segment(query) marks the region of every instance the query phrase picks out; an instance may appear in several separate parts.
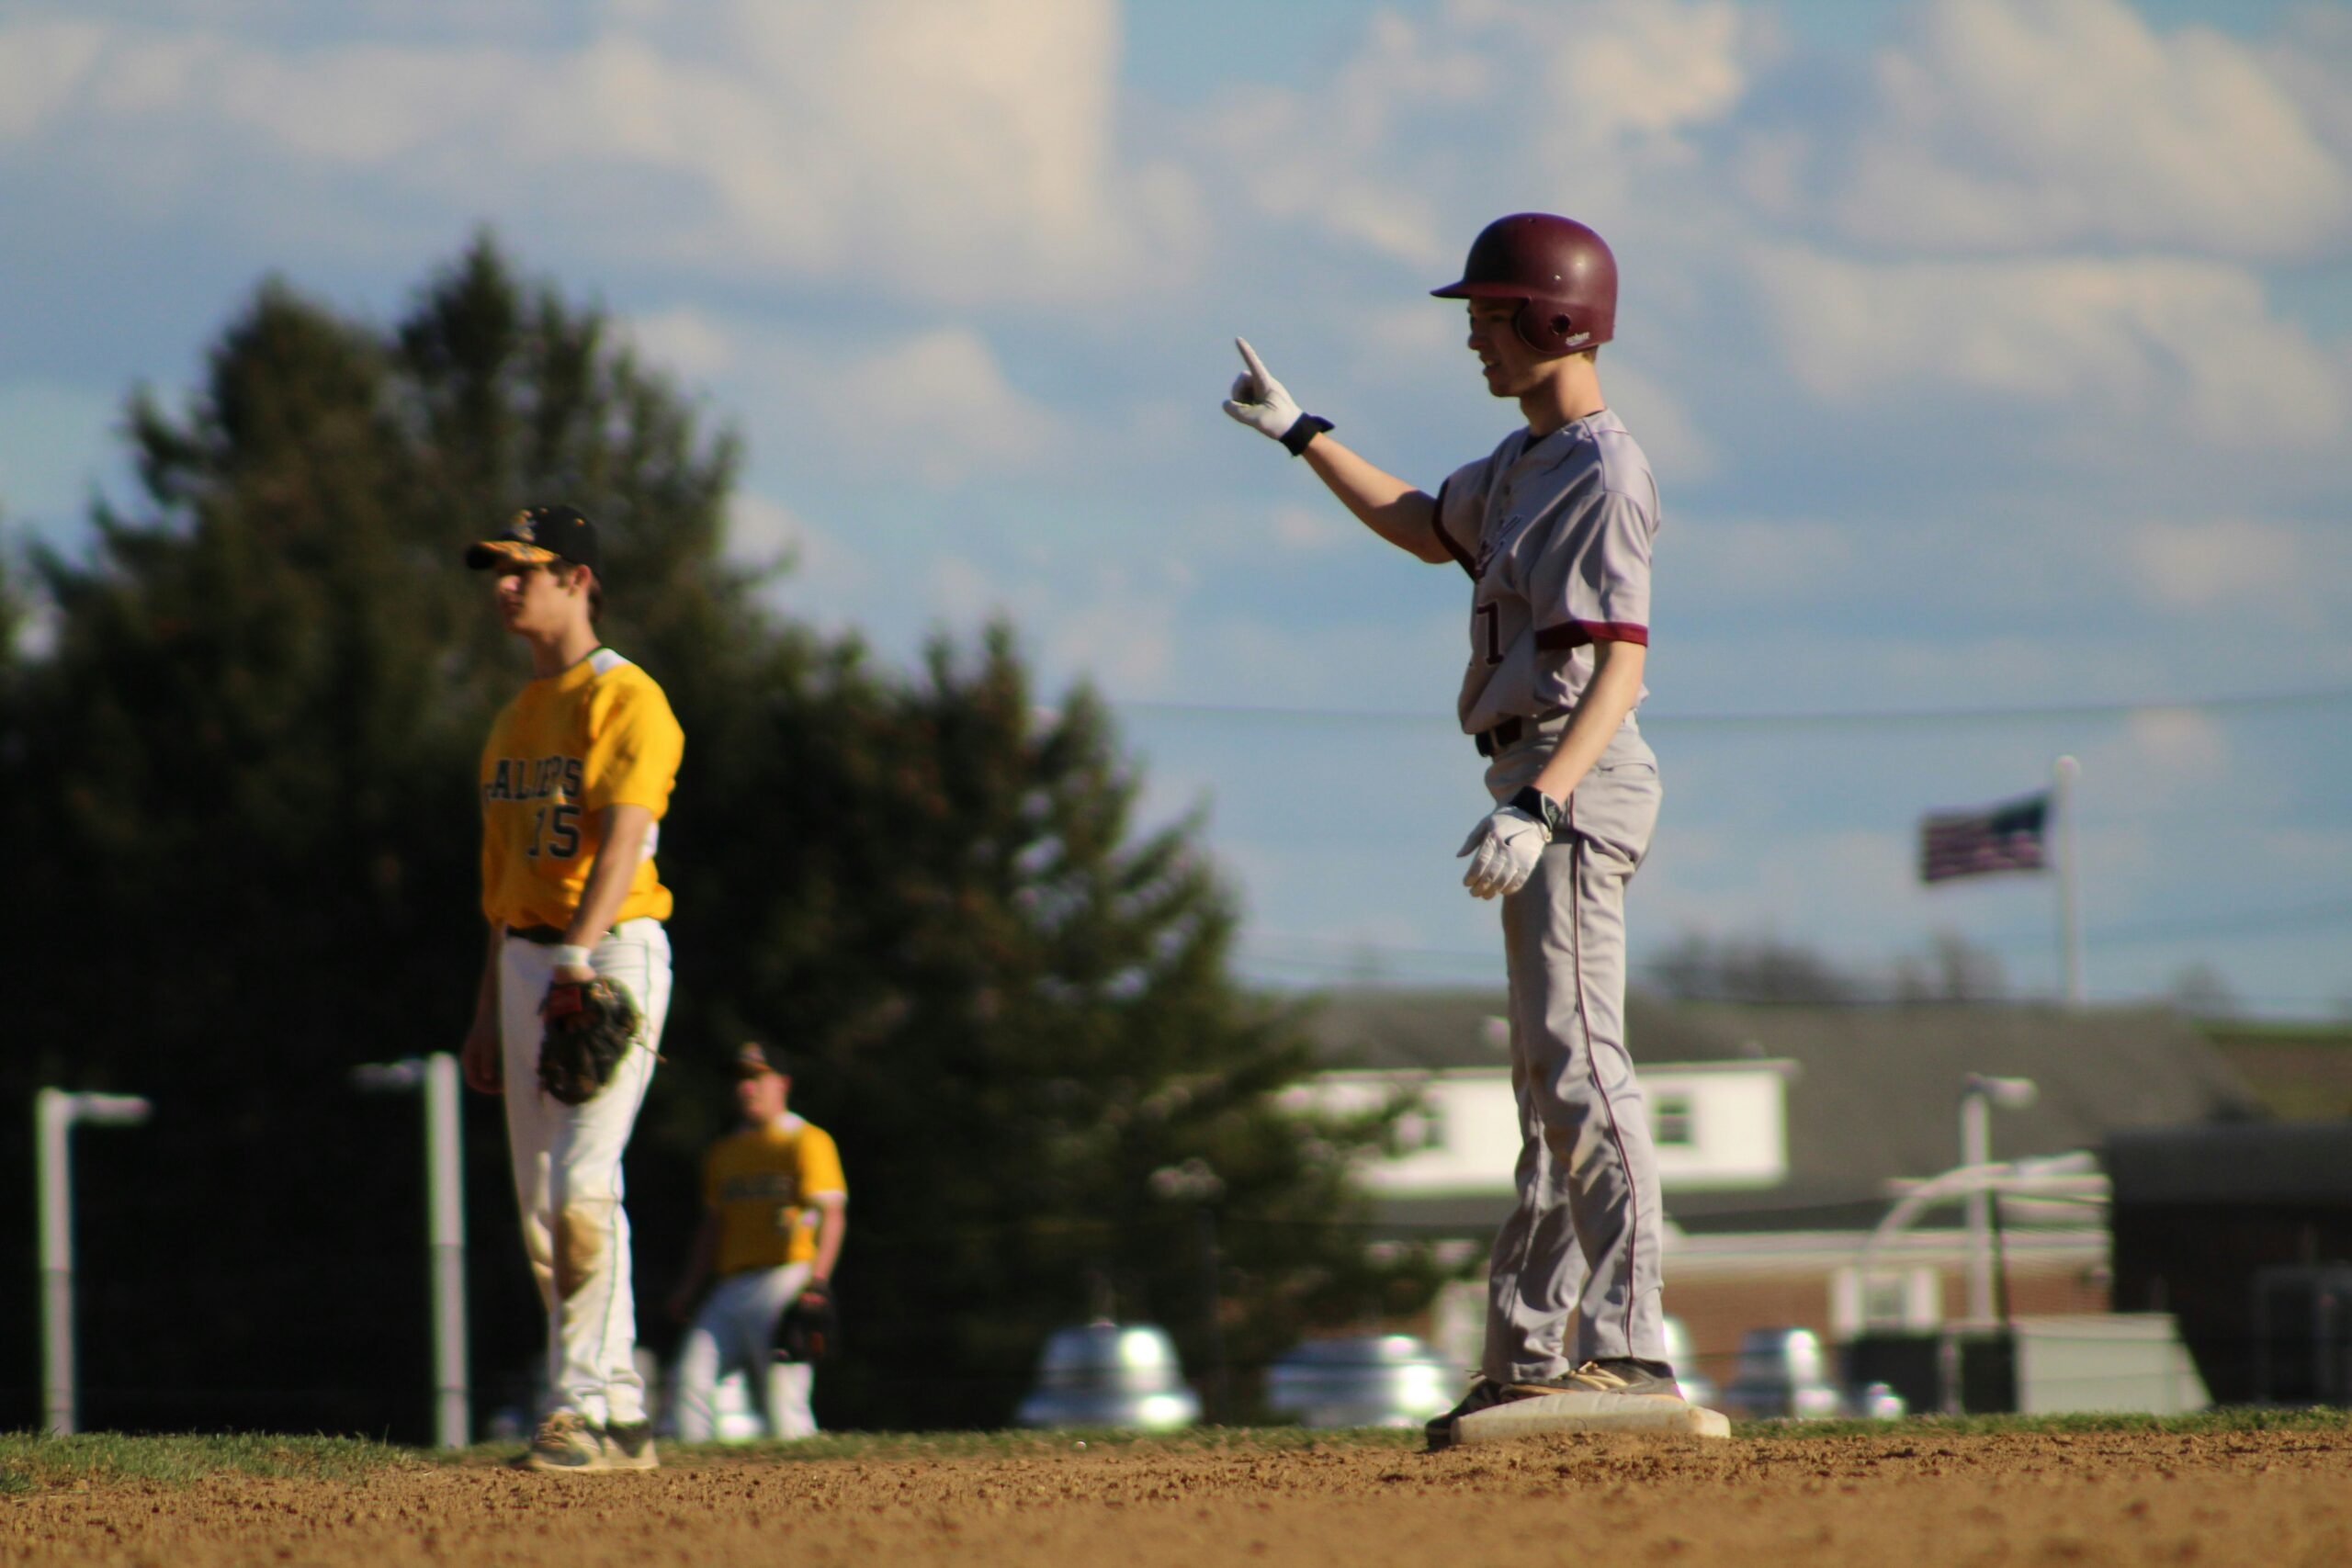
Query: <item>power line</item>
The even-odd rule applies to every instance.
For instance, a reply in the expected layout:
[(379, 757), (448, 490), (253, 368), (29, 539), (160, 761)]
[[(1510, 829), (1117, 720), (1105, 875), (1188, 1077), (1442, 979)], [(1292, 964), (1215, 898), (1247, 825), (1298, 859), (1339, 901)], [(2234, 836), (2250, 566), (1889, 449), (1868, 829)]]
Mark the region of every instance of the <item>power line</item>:
[[(2166, 699), (1939, 708), (1643, 714), (1640, 722), (1648, 728), (1825, 728), (2106, 720), (2137, 716), (2188, 712), (2240, 714), (2290, 711), (2352, 704), (2352, 687)], [(1179, 718), (1342, 725), (1430, 725), (1444, 720), (1442, 712), (1392, 709), (1357, 709), (1112, 698), (1113, 706), (1128, 713)]]
[[(1287, 976), (1309, 981), (1330, 980), (1380, 987), (1448, 983), (1491, 987), (1498, 996), (1507, 985), (1498, 952), (1489, 962), (1485, 955), (1456, 954), (1453, 966), (1430, 965), (1416, 971), (1394, 970), (1365, 961), (1388, 958), (1386, 950), (1360, 949), (1357, 962), (1245, 954), (1239, 962), (1243, 973), (1266, 977)], [(1867, 976), (1851, 999), (1792, 1002), (1785, 996), (1711, 993), (1700, 1000), (1764, 1006), (1785, 1005), (1863, 1008), (1891, 1004), (1897, 999), (1885, 988), (1873, 989)], [(2231, 991), (2228, 998), (2233, 1008), (2339, 1010), (2346, 1006), (2346, 994), (2296, 996)], [(2165, 999), (2154, 990), (2091, 987), (2086, 998), (2093, 1002), (2145, 1003)], [(2020, 992), (1971, 1002), (1965, 1005), (2038, 1007), (2050, 1005), (2051, 997)], [(1938, 1005), (1939, 998), (1919, 998), (1911, 1005)]]
[[(2182, 938), (2193, 939), (2296, 929), (2320, 929), (2352, 919), (2352, 900), (2326, 900), (2265, 910), (2247, 910), (2220, 917), (2120, 922), (2093, 928), (2085, 933), (2086, 943), (2114, 945)], [(1328, 967), (1338, 973), (1363, 969), (1365, 961), (1495, 964), (1499, 954), (1484, 951), (1432, 948), (1279, 932), (1244, 933), (1241, 940), (1244, 948), (1283, 945), (1322, 951), (1327, 957), (1268, 958), (1301, 967)], [(2024, 946), (2028, 938), (1996, 936), (1981, 940), (1982, 946)]]
[(2109, 945), (2173, 938), (2245, 934), (2282, 930), (2321, 928), (2352, 919), (2352, 900), (2330, 900), (2266, 911), (2245, 912), (2217, 920), (2190, 918), (2128, 922), (2101, 927), (2092, 939)]
[[(1507, 988), (1503, 975), (1465, 970), (1447, 973), (1399, 974), (1385, 971), (1271, 964), (1244, 967), (1244, 977), (1259, 985), (1319, 990), (1336, 987), (1405, 992), (1428, 987), (1487, 989), (1500, 1001)], [(2055, 1002), (2050, 994), (2020, 989), (2000, 995), (1957, 1001), (1936, 997), (1901, 998), (1886, 987), (1837, 999), (1712, 991), (1702, 997), (1668, 998), (1736, 1006), (1866, 1010), (1890, 1006), (2046, 1009)], [(2256, 1021), (2303, 1022), (2343, 1019), (2346, 995), (2290, 995), (2232, 991), (2227, 992), (2227, 1011), (2215, 1016)], [(2160, 988), (2094, 988), (2087, 989), (2085, 1001), (2097, 1005), (2160, 1005), (2173, 999)]]

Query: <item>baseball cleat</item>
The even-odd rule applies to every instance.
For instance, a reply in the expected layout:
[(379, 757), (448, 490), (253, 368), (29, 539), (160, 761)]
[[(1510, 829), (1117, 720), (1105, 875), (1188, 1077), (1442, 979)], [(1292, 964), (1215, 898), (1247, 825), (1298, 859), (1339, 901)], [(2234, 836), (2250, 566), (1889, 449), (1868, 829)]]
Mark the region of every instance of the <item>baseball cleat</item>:
[(1600, 1393), (1680, 1401), (1683, 1396), (1670, 1371), (1653, 1370), (1663, 1365), (1627, 1359), (1587, 1362), (1573, 1371), (1551, 1379), (1499, 1383), (1480, 1376), (1459, 1404), (1424, 1425), (1428, 1451), (1435, 1452), (1454, 1446), (1458, 1440), (1457, 1420), (1503, 1404), (1561, 1393)]
[(641, 1419), (633, 1423), (608, 1422), (603, 1429), (605, 1464), (608, 1469), (646, 1471), (660, 1468), (654, 1443), (651, 1421)]
[(526, 1452), (516, 1461), (519, 1467), (537, 1471), (574, 1473), (601, 1471), (610, 1468), (602, 1430), (594, 1423), (577, 1413), (566, 1411), (552, 1415), (541, 1422)]
[(1463, 1399), (1452, 1409), (1428, 1421), (1424, 1427), (1428, 1451), (1434, 1452), (1454, 1446), (1456, 1439), (1455, 1422), (1461, 1417), (1490, 1408), (1517, 1397), (1508, 1387), (1481, 1376), (1475, 1380)]
[(1684, 1396), (1671, 1372), (1664, 1364), (1630, 1359), (1589, 1361), (1559, 1378), (1510, 1385), (1514, 1397), (1532, 1397), (1559, 1393), (1592, 1393), (1680, 1400)]

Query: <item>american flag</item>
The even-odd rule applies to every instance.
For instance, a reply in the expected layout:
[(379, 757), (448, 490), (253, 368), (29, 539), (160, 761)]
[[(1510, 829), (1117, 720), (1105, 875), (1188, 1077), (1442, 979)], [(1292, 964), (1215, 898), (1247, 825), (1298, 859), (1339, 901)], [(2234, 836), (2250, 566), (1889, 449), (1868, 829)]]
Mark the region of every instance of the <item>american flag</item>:
[(1920, 876), (1925, 884), (1999, 872), (2037, 870), (2046, 867), (2045, 831), (2052, 796), (2047, 791), (1976, 810), (1929, 815), (1921, 822)]

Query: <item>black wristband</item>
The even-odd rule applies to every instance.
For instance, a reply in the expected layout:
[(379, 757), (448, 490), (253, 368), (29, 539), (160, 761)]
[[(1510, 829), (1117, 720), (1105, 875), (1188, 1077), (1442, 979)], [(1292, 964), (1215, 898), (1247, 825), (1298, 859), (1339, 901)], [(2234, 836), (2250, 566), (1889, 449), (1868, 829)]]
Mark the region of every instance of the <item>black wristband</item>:
[(1331, 422), (1312, 414), (1303, 413), (1279, 439), (1281, 444), (1294, 457), (1302, 456), (1306, 447), (1316, 436), (1333, 428)]
[(1531, 784), (1518, 791), (1508, 804), (1543, 825), (1548, 836), (1556, 837), (1563, 819), (1563, 810), (1560, 805)]

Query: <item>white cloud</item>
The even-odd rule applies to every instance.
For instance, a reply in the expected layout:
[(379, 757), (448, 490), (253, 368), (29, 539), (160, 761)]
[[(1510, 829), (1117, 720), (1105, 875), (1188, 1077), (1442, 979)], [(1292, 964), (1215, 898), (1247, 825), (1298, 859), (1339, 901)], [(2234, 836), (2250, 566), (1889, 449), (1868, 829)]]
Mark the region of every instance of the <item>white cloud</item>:
[(1007, 612), (1013, 607), (985, 569), (961, 555), (941, 554), (933, 557), (926, 577), (928, 606), (958, 627), (978, 624)]
[(1806, 519), (1681, 518), (1675, 515), (1669, 497), (1666, 527), (1672, 531), (1661, 538), (1661, 573), (1671, 570), (1674, 597), (1690, 604), (1765, 598), (1783, 606), (1851, 602), (1852, 595), (1888, 575), (1883, 548), (1865, 565), (1850, 525)]
[(1446, 366), (1467, 377), (1462, 367), (1469, 363), (1464, 314), (1458, 303), (1415, 299), (1407, 303), (1373, 305), (1365, 310), (1350, 341), (1355, 351), (1355, 369), (1360, 373), (1415, 374)]
[(1655, 931), (1687, 929), (1717, 935), (1770, 932), (1800, 946), (1814, 946), (1814, 923), (1869, 929), (1882, 938), (1932, 912), (1919, 908), (1914, 847), (1907, 829), (1885, 830), (1860, 827), (1775, 831), (1760, 843), (1752, 838), (1729, 841), (1690, 825), (1677, 825), (1674, 832), (1660, 831), (1630, 901), (1633, 911)]
[(880, 483), (902, 500), (918, 490), (940, 491), (1025, 470), (1068, 446), (1057, 415), (1012, 384), (989, 341), (970, 326), (953, 325), (847, 345), (778, 329), (754, 317), (681, 309), (635, 318), (629, 325), (633, 341), (658, 367), (694, 378), (710, 378), (755, 451), (782, 452), (794, 466), (796, 491), (823, 480), (868, 487)]
[(780, 502), (752, 491), (740, 491), (729, 499), (724, 548), (728, 560), (761, 570), (785, 564), (789, 570), (775, 584), (775, 596), (798, 608), (838, 604), (870, 581), (865, 562), (840, 540)]
[(1417, 266), (1432, 266), (1454, 248), (1429, 191), (1385, 156), (1398, 121), (1419, 108), (1474, 102), (1491, 86), (1487, 62), (1453, 44), (1448, 28), (1423, 28), (1392, 11), (1374, 15), (1360, 49), (1328, 83), (1310, 92), (1253, 87), (1222, 101), (1198, 127), (1201, 141), (1229, 166), (1228, 175), (1261, 217), (1305, 223), (1327, 234)]
[(2263, 54), (2264, 65), (2295, 98), (2317, 132), (2328, 141), (2339, 160), (2352, 159), (2352, 11), (2339, 6), (2312, 4), (2299, 7)]
[(1659, 381), (1626, 360), (1611, 359), (1601, 369), (1607, 401), (1623, 419), (1665, 485), (1695, 484), (1714, 473), (1716, 451), (1693, 421), (1681, 400)]
[(2352, 875), (2352, 831), (2293, 826), (2267, 828), (2256, 835), (2264, 857), (2280, 864), (2297, 867), (2308, 877), (2341, 879)]
[(736, 365), (735, 340), (725, 323), (702, 311), (683, 308), (632, 317), (628, 332), (641, 355), (675, 377), (695, 380), (705, 380), (729, 371)]
[(2193, 708), (2146, 710), (2133, 714), (2127, 724), (2129, 743), (2143, 768), (2154, 768), (2188, 778), (2211, 778), (2222, 773), (2229, 760), (2228, 740), (2220, 723), (2210, 714)]
[(1543, 116), (1537, 126), (1554, 144), (1583, 150), (1621, 138), (1671, 138), (1685, 130), (1719, 121), (1736, 107), (1748, 86), (1747, 57), (1754, 46), (1740, 7), (1719, 0), (1609, 0), (1579, 6), (1516, 3), (1512, 0), (1464, 0), (1460, 12), (1492, 23), (1491, 35), (1527, 49), (1542, 60), (1543, 82), (1549, 91), (1528, 100)]
[(2089, 243), (2174, 247), (2197, 254), (2247, 258), (2306, 257), (2342, 239), (2352, 209), (2352, 169), (2321, 140), (2298, 97), (2255, 48), (2200, 27), (2159, 33), (2122, 0), (1934, 0), (1911, 42), (1879, 58), (1875, 116), (1845, 140), (1852, 159), (1832, 202), (1835, 220), (1853, 239), (1921, 250), (2027, 250)]
[(1972, 392), (2064, 410), (2070, 429), (2151, 420), (2222, 447), (2324, 447), (2344, 439), (2348, 395), (2339, 368), (2294, 327), (2271, 314), (2259, 280), (2234, 265), (2160, 258), (1960, 261), (1865, 265), (1811, 251), (1768, 248), (1755, 254), (1765, 311), (1790, 366), (1808, 390), (1837, 406), (1873, 402), (1894, 391), (1951, 386)]
[(40, 22), (0, 34), (0, 138), (26, 138), (86, 90), (90, 74), (106, 47), (106, 29), (92, 24)]
[(1329, 548), (1348, 537), (1335, 502), (1320, 506), (1284, 504), (1274, 511), (1271, 533), (1276, 543), (1294, 551), (1315, 552)]
[(1057, 423), (1046, 411), (1011, 386), (989, 344), (970, 329), (951, 326), (905, 339), (862, 359), (825, 367), (808, 367), (811, 384), (798, 390), (837, 438), (874, 458), (887, 457), (933, 486), (944, 488), (971, 478), (1023, 468), (1044, 455), (1056, 436)]
[(1178, 604), (1169, 595), (1134, 591), (1114, 573), (1091, 600), (1069, 609), (1050, 624), (1045, 637), (1050, 667), (1080, 672), (1112, 692), (1127, 697), (1163, 694), (1179, 662), (1176, 656)]
[(2274, 610), (2282, 597), (2290, 597), (2305, 566), (2301, 536), (2281, 524), (2252, 520), (2230, 520), (2205, 524), (2146, 524), (2133, 529), (2128, 540), (2128, 561), (2142, 589), (2159, 605), (2177, 610), (2222, 611), (2235, 616)]
[(1034, 642), (1046, 683), (1057, 685), (1072, 677), (1089, 679), (1120, 698), (1162, 695), (1177, 665), (1177, 622), (1183, 596), (1181, 570), (1151, 574), (1145, 580), (1113, 561), (1087, 565), (1075, 573), (1004, 571), (1001, 561), (985, 565), (963, 555), (943, 554), (932, 558), (925, 582), (930, 609), (952, 628), (962, 632), (997, 616), (1010, 617)]
[[(1724, 0), (1451, 0), (1427, 23), (1385, 9), (1372, 15), (1352, 54), (1327, 79), (1306, 89), (1252, 88), (1226, 98), (1198, 126), (1198, 139), (1260, 218), (1295, 225), (1426, 272), (1457, 263), (1468, 237), (1456, 205), (1494, 201), (1592, 211), (1616, 202), (1629, 171), (1644, 160), (1675, 163), (1690, 157), (1681, 134), (1728, 115), (1747, 89), (1748, 40), (1739, 8)], [(1477, 129), (1464, 138), (1464, 118), (1474, 116)]]
[[(1195, 226), (1187, 183), (1167, 164), (1123, 163), (1115, 141), (1116, 0), (729, 0), (673, 40), (624, 8), (607, 13), (594, 37), (565, 52), (459, 42), (277, 47), (241, 34), (40, 22), (0, 28), (0, 155), (78, 161), (93, 187), (146, 204), (172, 186), (205, 188), (214, 202), (240, 187), (273, 211), (287, 181), (323, 181), (328, 198), (303, 206), (308, 221), (328, 233), (388, 190), (459, 219), (492, 210), (512, 224), (568, 220), (600, 254), (656, 259), (710, 272), (809, 276), (942, 300), (1033, 299), (1146, 289), (1183, 268)], [(154, 177), (159, 147), (175, 177)], [(634, 221), (611, 222), (616, 205), (637, 211)]]

